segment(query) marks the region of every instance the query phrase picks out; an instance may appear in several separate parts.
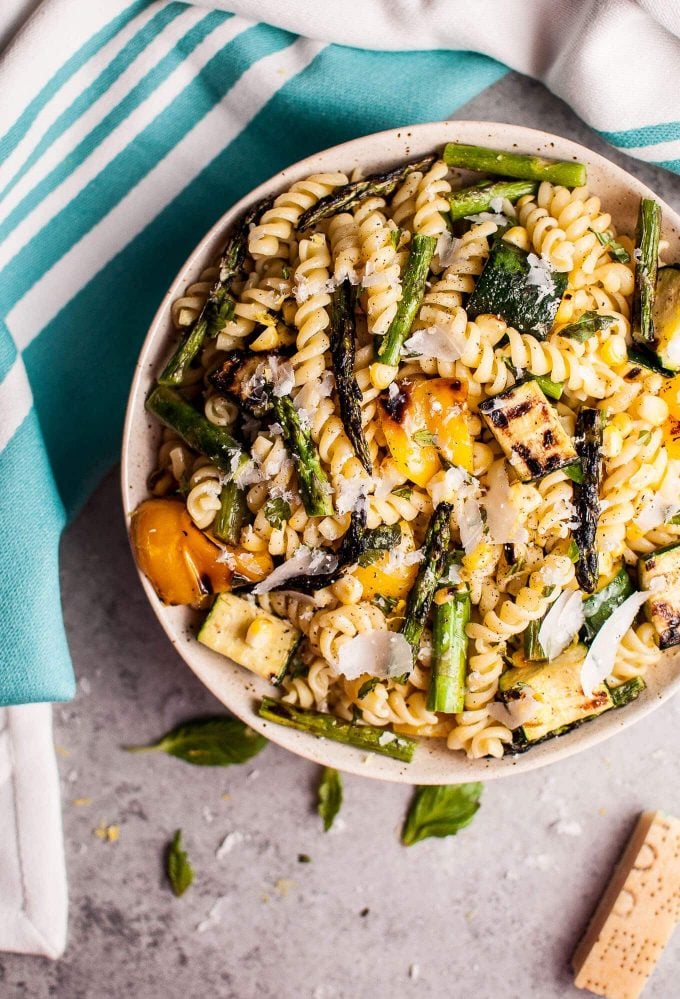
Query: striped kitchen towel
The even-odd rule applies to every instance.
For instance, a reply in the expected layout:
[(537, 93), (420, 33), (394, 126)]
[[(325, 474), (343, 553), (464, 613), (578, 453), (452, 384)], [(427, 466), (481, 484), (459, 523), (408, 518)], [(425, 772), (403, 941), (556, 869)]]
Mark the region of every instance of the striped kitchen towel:
[(317, 149), (368, 132), (405, 123), (443, 118), (513, 67), (541, 78), (612, 142), (644, 158), (680, 171), (680, 115), (676, 89), (667, 85), (680, 66), (679, 15), (660, 2), (576, 0), (471, 0), (428, 2), (344, 0), (307, 4), (299, 0), (225, 0), (236, 15), (216, 3), (187, 4), (165, 0), (44, 0), (0, 60), (0, 475), (0, 605), (4, 635), (0, 655), (0, 703), (66, 699), (73, 694), (73, 680), (61, 617), (57, 568), (59, 531), (116, 457), (128, 383), (145, 329), (169, 281), (200, 236), (232, 202), (275, 171)]
[[(128, 383), (145, 330), (172, 277), (199, 237), (229, 205), (269, 175), (316, 150), (358, 135), (411, 122), (442, 119), (513, 68), (542, 80), (607, 139), (632, 154), (680, 173), (680, 110), (673, 82), (680, 64), (680, 10), (662, 0), (431, 0), (315, 0), (229, 0), (191, 4), (164, 0), (43, 0), (0, 57), (0, 618), (0, 705), (68, 699), (74, 688), (59, 599), (57, 553), (60, 531), (117, 455)], [(65, 944), (66, 891), (59, 829), (56, 769), (50, 747), (49, 709), (40, 705), (0, 710), (0, 842), (0, 948), (58, 956)], [(37, 0), (5, 0), (0, 11), (0, 46), (6, 42)]]

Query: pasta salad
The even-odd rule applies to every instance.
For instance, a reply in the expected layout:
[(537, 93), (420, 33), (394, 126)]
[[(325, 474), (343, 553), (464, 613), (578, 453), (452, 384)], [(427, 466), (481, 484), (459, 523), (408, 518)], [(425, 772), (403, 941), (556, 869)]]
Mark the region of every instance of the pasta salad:
[(587, 190), (586, 166), (451, 142), (439, 152), (379, 174), (317, 173), (249, 209), (231, 230), (222, 256), (171, 307), (179, 341), (145, 404), (164, 427), (148, 496), (132, 514), (132, 541), (139, 565), (164, 603), (190, 605), (202, 612), (198, 641), (273, 684), (258, 709), (263, 718), (408, 761), (419, 737), (438, 739), (474, 758), (517, 753), (636, 699), (663, 650), (680, 642), (680, 265), (662, 263), (661, 210), (655, 199), (641, 198), (636, 234), (618, 233), (606, 206)]

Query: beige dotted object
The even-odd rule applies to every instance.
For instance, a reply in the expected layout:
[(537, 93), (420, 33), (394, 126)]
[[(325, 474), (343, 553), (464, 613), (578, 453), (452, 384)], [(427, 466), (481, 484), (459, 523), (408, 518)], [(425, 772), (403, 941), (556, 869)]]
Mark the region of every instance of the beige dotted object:
[(641, 816), (573, 958), (576, 986), (609, 999), (635, 999), (640, 995), (680, 917), (680, 821), (661, 812), (644, 812)]

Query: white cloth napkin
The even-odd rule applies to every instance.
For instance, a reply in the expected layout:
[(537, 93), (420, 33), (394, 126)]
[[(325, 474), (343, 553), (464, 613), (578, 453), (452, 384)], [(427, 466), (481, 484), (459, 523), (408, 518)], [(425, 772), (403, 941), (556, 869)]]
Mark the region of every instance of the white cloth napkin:
[[(177, 143), (165, 166), (162, 157), (141, 183), (134, 180), (121, 236), (121, 212), (114, 210), (84, 233), (75, 233), (60, 262), (30, 289), (34, 297), (46, 288), (44, 299), (6, 318), (18, 352), (11, 376), (0, 375), (0, 413), (3, 390), (18, 422), (7, 442), (31, 408), (31, 392), (20, 353), (40, 331), (20, 328), (23, 320), (55, 315), (178, 195), (244, 126), (244, 107), (254, 117), (289, 77), (309, 66), (329, 43), (389, 51), (409, 49), (470, 50), (483, 53), (541, 80), (609, 141), (646, 161), (661, 162), (680, 173), (680, 118), (676, 82), (680, 65), (680, 4), (665, 0), (532, 0), (387, 0), (203, 0), (184, 9), (139, 57), (142, 68), (150, 70), (205, 8), (234, 12), (241, 16), (219, 26), (148, 99), (155, 114), (232, 37), (247, 35), (248, 21), (268, 22), (312, 41), (290, 44), (283, 71), (274, 56), (257, 59), (238, 84), (238, 99), (229, 95)], [(46, 704), (0, 709), (0, 949), (58, 957), (65, 948), (66, 896), (57, 772), (51, 741), (51, 710)], [(52, 87), (56, 74), (117, 17), (123, 26), (55, 90), (57, 103), (76, 99), (144, 20), (162, 14), (169, 3), (159, 0), (146, 6), (125, 0), (45, 0), (0, 63), (3, 101), (0, 116), (9, 125), (42, 89)], [(91, 155), (82, 168), (39, 204), (14, 240), (29, 239), (86, 183)], [(4, 0), (0, 8), (0, 46), (35, 8), (38, 0)], [(35, 135), (55, 122), (49, 100), (30, 124), (14, 160), (28, 152)], [(121, 103), (141, 77), (132, 63), (101, 100)], [(120, 122), (120, 130), (132, 140), (146, 111), (145, 106)], [(81, 124), (84, 136), (104, 115), (93, 97)], [(69, 152), (55, 141), (35, 170), (40, 177), (48, 172), (51, 154), (61, 158)], [(328, 116), (342, 101), (342, 88), (328, 89)], [(408, 95), (409, 78), (394, 78), (395, 100)], [(104, 160), (104, 142), (95, 151)]]
[(59, 957), (65, 948), (67, 920), (67, 887), (61, 826), (59, 782), (52, 740), (51, 707), (45, 703), (0, 709), (0, 950)]

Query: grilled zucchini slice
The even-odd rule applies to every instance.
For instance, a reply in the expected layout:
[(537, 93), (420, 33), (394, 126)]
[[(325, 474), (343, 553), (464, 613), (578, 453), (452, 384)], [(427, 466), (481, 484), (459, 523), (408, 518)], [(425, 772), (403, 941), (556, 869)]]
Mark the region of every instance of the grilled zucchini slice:
[(603, 683), (594, 690), (592, 697), (586, 697), (581, 687), (580, 670), (588, 650), (583, 644), (579, 644), (569, 648), (553, 661), (543, 664), (524, 664), (502, 673), (499, 685), (499, 698), (506, 703), (520, 697), (522, 690), (529, 687), (539, 705), (535, 716), (513, 732), (513, 747), (516, 752), (521, 752), (544, 740), (564, 734), (612, 708), (623, 706), (635, 699), (646, 686), (641, 677), (636, 677), (613, 689)]
[[(541, 260), (538, 271), (530, 266), (528, 252), (497, 237), (492, 244), (488, 260), (466, 305), (466, 310), (471, 319), (483, 314), (491, 314), (499, 316), (511, 326), (522, 332), (529, 333), (539, 339), (545, 339), (551, 329), (567, 284), (567, 274), (555, 271), (547, 262)], [(537, 272), (541, 283), (531, 282)]]
[(653, 353), (662, 368), (671, 372), (680, 372), (680, 264), (664, 266), (658, 272), (652, 313), (655, 342)]
[(520, 479), (527, 482), (540, 478), (558, 469), (576, 462), (578, 458), (573, 442), (563, 428), (556, 414), (538, 385), (533, 379), (515, 384), (512, 388), (481, 403), (478, 408)]
[(302, 637), (302, 633), (289, 622), (266, 612), (253, 603), (228, 592), (218, 596), (198, 635), (200, 642), (215, 651), (230, 658), (240, 665), (275, 685), (279, 684), (283, 678)]
[(650, 595), (644, 606), (647, 617), (654, 627), (659, 637), (659, 648), (664, 649), (680, 644), (680, 542), (662, 548), (641, 557), (638, 562), (639, 580), (641, 589), (650, 591)]

